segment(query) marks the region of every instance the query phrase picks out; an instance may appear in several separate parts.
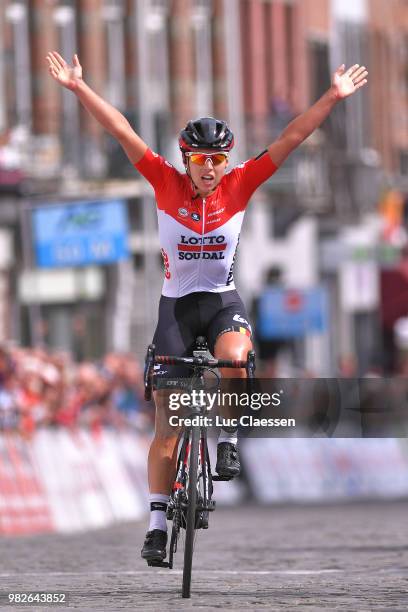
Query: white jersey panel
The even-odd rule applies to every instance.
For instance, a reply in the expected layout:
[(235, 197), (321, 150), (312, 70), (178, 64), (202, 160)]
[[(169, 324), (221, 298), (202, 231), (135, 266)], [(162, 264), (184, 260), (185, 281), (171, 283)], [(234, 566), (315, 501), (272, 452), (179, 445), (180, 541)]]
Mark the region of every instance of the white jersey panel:
[(234, 215), (220, 227), (203, 235), (200, 230), (204, 225), (205, 219), (205, 204), (203, 204), (203, 213), (197, 225), (197, 231), (193, 231), (170, 215), (158, 208), (159, 235), (165, 266), (165, 276), (162, 294), (168, 297), (180, 297), (197, 291), (220, 292), (235, 289), (233, 274), (233, 265), (244, 215), (244, 211), (238, 212)]

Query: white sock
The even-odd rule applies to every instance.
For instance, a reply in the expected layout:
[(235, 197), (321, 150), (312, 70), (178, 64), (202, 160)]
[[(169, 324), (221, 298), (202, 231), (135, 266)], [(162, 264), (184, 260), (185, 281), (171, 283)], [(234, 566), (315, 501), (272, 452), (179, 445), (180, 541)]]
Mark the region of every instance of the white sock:
[(169, 495), (162, 494), (158, 493), (153, 493), (149, 495), (150, 507), (150, 518), (149, 531), (157, 529), (167, 532), (167, 525), (166, 514), (167, 506), (169, 499)]
[(228, 442), (234, 444), (236, 447), (238, 439), (238, 434), (237, 429), (230, 431), (225, 431), (225, 430), (221, 428), (220, 434), (218, 439), (218, 443), (224, 442)]

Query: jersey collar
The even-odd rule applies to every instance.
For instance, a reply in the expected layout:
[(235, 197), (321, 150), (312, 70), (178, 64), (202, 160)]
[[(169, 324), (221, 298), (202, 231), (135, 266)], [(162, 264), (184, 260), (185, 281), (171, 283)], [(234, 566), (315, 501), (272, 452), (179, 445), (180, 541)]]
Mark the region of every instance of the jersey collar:
[(197, 189), (194, 183), (191, 178), (187, 173), (186, 175), (187, 177), (189, 182), (191, 195), (191, 199), (192, 201), (196, 201), (200, 199), (203, 200), (203, 199), (207, 200), (212, 198), (216, 195), (221, 184), (224, 178), (224, 175), (221, 179), (221, 180), (216, 187), (209, 195), (204, 197), (200, 195), (197, 193)]

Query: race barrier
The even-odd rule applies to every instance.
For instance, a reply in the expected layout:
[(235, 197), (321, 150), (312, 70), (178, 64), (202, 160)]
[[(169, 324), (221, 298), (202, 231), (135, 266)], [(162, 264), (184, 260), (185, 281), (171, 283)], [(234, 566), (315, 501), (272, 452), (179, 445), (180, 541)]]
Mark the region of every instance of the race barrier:
[(348, 500), (404, 498), (408, 496), (408, 444), (405, 438), (274, 438), (249, 438), (242, 441), (241, 453), (252, 495), (259, 503), (310, 502), (329, 502), (341, 500)]
[[(128, 430), (72, 431), (63, 428), (39, 430), (28, 440), (15, 433), (0, 433), (0, 535), (17, 535), (52, 532), (72, 532), (104, 527), (119, 521), (146, 520), (148, 507), (146, 465), (150, 437)], [(239, 503), (250, 494), (258, 503), (317, 502), (371, 498), (395, 498), (408, 496), (408, 445), (406, 439), (341, 439), (249, 438), (241, 441), (240, 448), (246, 478), (227, 483), (215, 482), (215, 500), (221, 505)], [(210, 438), (209, 443), (211, 462), (215, 465), (216, 441)]]
[[(102, 430), (95, 432), (80, 429), (72, 431), (62, 428), (38, 430), (28, 441), (17, 434), (7, 433), (0, 434), (0, 535), (18, 535), (42, 532), (72, 532), (107, 526), (115, 522), (145, 519), (148, 511), (147, 458), (151, 437), (128, 431)], [(243, 494), (242, 483), (236, 482), (228, 487), (226, 483), (215, 483), (215, 493), (220, 504), (234, 503), (240, 500)], [(214, 462), (216, 451), (215, 441), (211, 440), (209, 446)]]
[(116, 521), (139, 520), (145, 515), (147, 506), (146, 459), (150, 440), (125, 431), (103, 430), (95, 434), (85, 430), (69, 431), (61, 428), (54, 430), (40, 430), (28, 441), (15, 434), (4, 434), (0, 436), (0, 533), (13, 535), (48, 531), (71, 532), (106, 526)]
[(25, 534), (52, 531), (54, 527), (51, 509), (42, 482), (41, 474), (36, 471), (32, 455), (32, 448), (20, 436), (6, 435), (0, 436), (0, 533), (9, 534)]

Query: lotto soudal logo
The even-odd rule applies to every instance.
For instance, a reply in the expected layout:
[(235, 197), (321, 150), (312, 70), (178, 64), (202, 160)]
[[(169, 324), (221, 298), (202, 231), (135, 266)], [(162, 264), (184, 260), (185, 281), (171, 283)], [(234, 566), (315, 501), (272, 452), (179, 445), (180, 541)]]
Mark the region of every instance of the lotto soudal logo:
[(198, 237), (181, 235), (181, 238), (178, 244), (178, 254), (180, 260), (215, 259), (220, 260), (225, 259), (224, 252), (227, 246), (224, 235)]
[(186, 208), (179, 208), (178, 211), (178, 215), (183, 217), (187, 217), (188, 216), (188, 212)]

